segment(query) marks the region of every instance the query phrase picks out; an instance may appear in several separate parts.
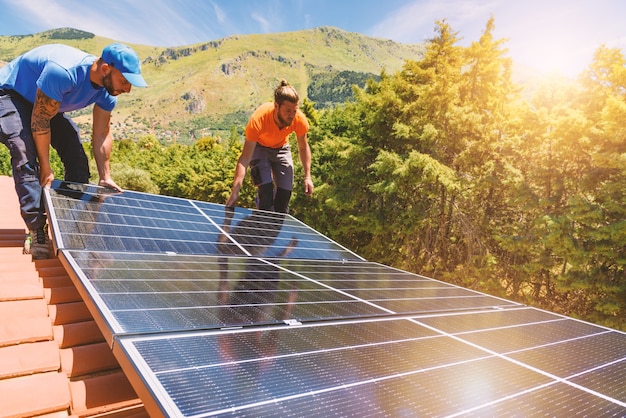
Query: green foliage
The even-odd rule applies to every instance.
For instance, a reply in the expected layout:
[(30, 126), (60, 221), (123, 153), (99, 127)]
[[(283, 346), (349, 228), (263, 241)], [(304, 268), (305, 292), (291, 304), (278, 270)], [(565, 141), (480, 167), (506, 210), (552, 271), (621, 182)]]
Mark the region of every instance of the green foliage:
[(315, 103), (314, 103), (306, 98), (304, 98), (301, 102), (299, 106), (300, 110), (304, 113), (308, 120), (311, 125), (316, 125), (319, 120), (319, 115), (315, 107)]
[(92, 33), (83, 31), (71, 28), (62, 28), (48, 31), (43, 33), (42, 35), (47, 37), (52, 40), (71, 40), (90, 39), (96, 36)]
[(12, 170), (10, 158), (10, 154), (8, 148), (4, 146), (0, 146), (0, 175), (12, 176)]
[(331, 71), (317, 72), (311, 76), (310, 82), (307, 88), (307, 95), (309, 99), (317, 103), (318, 108), (323, 108), (331, 106), (335, 104), (354, 100), (353, 86), (363, 88), (369, 79), (379, 80), (379, 77), (374, 74), (347, 70), (341, 71)]
[(159, 188), (152, 180), (149, 173), (146, 170), (130, 167), (124, 164), (115, 163), (117, 164), (112, 164), (111, 169), (114, 174), (115, 172), (114, 180), (119, 186), (126, 190), (131, 190), (154, 194), (159, 194)]
[[(121, 187), (130, 189), (154, 193), (156, 189), (160, 194), (221, 203), (229, 197), (235, 165), (241, 151), (242, 145), (241, 137), (236, 128), (232, 128), (230, 137), (226, 140), (207, 136), (189, 145), (180, 144), (164, 146), (153, 136), (149, 135), (139, 138), (136, 142), (131, 140), (115, 141), (112, 156), (112, 176)], [(245, 184), (241, 192), (240, 203), (244, 205), (252, 205), (254, 197), (254, 190), (251, 184)]]
[[(12, 170), (10, 153), (7, 147), (2, 145), (0, 148), (0, 175), (12, 176)], [(63, 178), (64, 169), (62, 163), (55, 150), (51, 148), (50, 155), (50, 160), (52, 169), (55, 174), (56, 178)]]

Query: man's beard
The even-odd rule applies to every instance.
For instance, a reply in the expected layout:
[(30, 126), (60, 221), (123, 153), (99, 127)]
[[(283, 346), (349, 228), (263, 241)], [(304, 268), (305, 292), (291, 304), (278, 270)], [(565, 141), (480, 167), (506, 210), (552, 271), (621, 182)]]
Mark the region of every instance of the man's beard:
[(104, 76), (102, 81), (103, 85), (107, 91), (110, 95), (115, 96), (119, 94), (115, 92), (113, 85), (112, 76), (112, 72), (110, 72), (110, 73)]
[(285, 127), (290, 126), (293, 121), (293, 119), (289, 120), (284, 119), (280, 114), (279, 112), (277, 115), (277, 118), (281, 125)]

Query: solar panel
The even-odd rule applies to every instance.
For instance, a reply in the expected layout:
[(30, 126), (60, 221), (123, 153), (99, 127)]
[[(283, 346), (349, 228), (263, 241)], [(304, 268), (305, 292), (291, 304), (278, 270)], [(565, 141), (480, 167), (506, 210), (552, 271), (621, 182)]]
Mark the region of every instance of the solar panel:
[(58, 248), (87, 250), (103, 252), (140, 252), (162, 254), (240, 255), (251, 256), (351, 260), (363, 260), (359, 256), (341, 246), (289, 215), (238, 208), (234, 210), (221, 205), (128, 191), (119, 193), (95, 186), (64, 182), (57, 182), (48, 194), (50, 212), (55, 242)]
[[(504, 321), (510, 325), (449, 334), (427, 325), (431, 317), (347, 321), (278, 328), (263, 327), (238, 331), (121, 338), (117, 349), (135, 360), (170, 416), (188, 416), (223, 413), (254, 416), (281, 415), (297, 415), (308, 404), (313, 415), (345, 416), (350, 415), (433, 416), (475, 415), (480, 416), (566, 416), (583, 411), (587, 414), (601, 415), (604, 408), (620, 416), (626, 411), (623, 375), (615, 374), (615, 384), (606, 386), (599, 382), (593, 387), (579, 384), (589, 375), (597, 375), (596, 366), (608, 373), (617, 361), (622, 372), (626, 349), (626, 336), (556, 315), (549, 316), (533, 308), (517, 308), (498, 311), (448, 314), (447, 322), (464, 321), (495, 325)], [(573, 361), (581, 344), (591, 347), (611, 341), (602, 352), (611, 353), (586, 365), (591, 356), (581, 362)], [(517, 338), (504, 349), (497, 350), (492, 345), (510, 338), (511, 331), (535, 338)], [(537, 393), (554, 392), (548, 399), (537, 398)], [(568, 336), (553, 332), (560, 327), (569, 330)], [(563, 356), (560, 366), (553, 358), (554, 352)], [(503, 411), (503, 405), (517, 404), (515, 409)], [(515, 330), (514, 322), (527, 331)], [(562, 397), (561, 402), (555, 402), (555, 394)]]
[(411, 314), (434, 311), (451, 311), (469, 309), (491, 309), (519, 306), (518, 304), (376, 264), (358, 261), (346, 262), (311, 260), (267, 260), (250, 257), (184, 256), (173, 254), (117, 253), (64, 250), (64, 256), (76, 272), (82, 287), (91, 290), (84, 295), (84, 299), (98, 305), (98, 310), (110, 317), (112, 333), (145, 333), (182, 330), (218, 328), (251, 324), (282, 323), (289, 320), (310, 321), (396, 314)]
[(575, 415), (626, 416), (626, 334), (368, 261), (326, 237), (291, 216), (136, 192), (112, 193), (102, 188), (56, 181), (45, 194), (56, 248), (117, 358), (151, 416), (201, 417), (206, 416), (570, 416)]

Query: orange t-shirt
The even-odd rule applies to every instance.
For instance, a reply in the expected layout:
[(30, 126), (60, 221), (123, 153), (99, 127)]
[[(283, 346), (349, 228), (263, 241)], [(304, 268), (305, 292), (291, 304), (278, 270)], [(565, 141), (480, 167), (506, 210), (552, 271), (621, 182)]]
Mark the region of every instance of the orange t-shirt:
[(252, 115), (246, 126), (245, 135), (247, 140), (256, 142), (263, 146), (271, 148), (280, 148), (284, 146), (288, 143), (288, 137), (293, 131), (298, 136), (302, 136), (307, 133), (309, 129), (309, 125), (305, 115), (298, 109), (292, 124), (280, 130), (273, 119), (274, 102), (269, 102), (260, 106)]

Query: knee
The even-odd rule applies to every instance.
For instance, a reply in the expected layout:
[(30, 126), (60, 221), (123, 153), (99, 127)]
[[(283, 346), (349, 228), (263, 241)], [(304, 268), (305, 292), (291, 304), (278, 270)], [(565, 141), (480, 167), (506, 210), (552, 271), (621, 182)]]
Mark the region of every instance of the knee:
[(274, 202), (274, 187), (273, 183), (266, 183), (258, 186), (257, 195), (258, 199), (257, 204), (257, 208), (263, 210), (273, 210)]
[(65, 171), (65, 175), (64, 180), (67, 181), (79, 183), (88, 183), (90, 176), (89, 162), (86, 156), (77, 155), (75, 160), (64, 164)]
[(277, 212), (288, 213), (288, 209), (290, 198), (292, 193), (291, 190), (287, 190), (282, 188), (277, 188), (276, 193), (274, 199), (274, 210)]
[(39, 175), (36, 163), (28, 162), (24, 164), (17, 167), (14, 167), (13, 172), (14, 182), (17, 184), (31, 183), (34, 182), (39, 183)]

